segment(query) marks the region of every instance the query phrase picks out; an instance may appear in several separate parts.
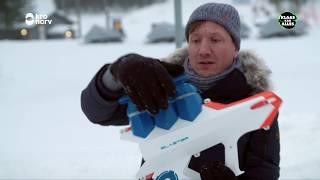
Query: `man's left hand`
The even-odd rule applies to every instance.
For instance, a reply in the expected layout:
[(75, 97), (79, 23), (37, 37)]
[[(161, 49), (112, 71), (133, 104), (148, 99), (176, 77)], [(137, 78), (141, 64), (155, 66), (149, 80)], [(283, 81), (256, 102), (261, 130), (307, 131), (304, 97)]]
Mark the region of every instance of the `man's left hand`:
[(227, 167), (221, 162), (215, 161), (217, 162), (211, 162), (203, 165), (200, 170), (200, 175), (202, 180), (237, 180), (237, 178), (233, 172), (232, 171), (232, 170)]

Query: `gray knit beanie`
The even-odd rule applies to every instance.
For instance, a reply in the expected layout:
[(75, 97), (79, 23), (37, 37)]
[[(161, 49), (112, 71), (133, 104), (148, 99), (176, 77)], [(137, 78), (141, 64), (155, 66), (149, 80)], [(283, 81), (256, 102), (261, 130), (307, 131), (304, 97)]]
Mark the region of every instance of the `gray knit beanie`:
[(240, 20), (238, 11), (232, 6), (227, 4), (217, 3), (208, 3), (198, 7), (198, 8), (194, 10), (189, 19), (185, 29), (185, 35), (188, 42), (189, 34), (189, 29), (191, 24), (197, 21), (210, 21), (218, 24), (224, 27), (226, 31), (230, 34), (232, 38), (234, 43), (238, 50), (240, 49)]

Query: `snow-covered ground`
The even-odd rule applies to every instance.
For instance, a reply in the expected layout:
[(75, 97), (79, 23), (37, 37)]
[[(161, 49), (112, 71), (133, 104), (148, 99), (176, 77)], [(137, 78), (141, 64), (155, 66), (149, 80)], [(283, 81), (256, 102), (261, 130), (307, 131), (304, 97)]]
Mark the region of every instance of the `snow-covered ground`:
[[(149, 7), (125, 16), (123, 22), (126, 28), (128, 39), (123, 43), (100, 44), (86, 45), (77, 40), (62, 41), (0, 41), (0, 175), (0, 179), (8, 179), (27, 178), (31, 179), (58, 178), (74, 178), (129, 179), (133, 179), (135, 173), (139, 167), (141, 155), (137, 145), (119, 139), (119, 130), (123, 128), (113, 127), (104, 127), (90, 123), (83, 114), (80, 107), (80, 92), (88, 83), (95, 73), (104, 63), (111, 62), (121, 55), (130, 52), (135, 52), (154, 57), (164, 57), (175, 49), (174, 44), (167, 43), (152, 45), (143, 44), (153, 19), (147, 17), (151, 14), (156, 14), (157, 22), (164, 21), (173, 22), (173, 1), (168, 2)], [(320, 99), (319, 70), (320, 62), (318, 58), (320, 32), (319, 27), (312, 29), (307, 36), (296, 38), (275, 39), (261, 40), (253, 38), (242, 41), (242, 49), (248, 49), (252, 50), (265, 59), (266, 63), (272, 68), (275, 90), (284, 100), (279, 119), (281, 134), (281, 179), (320, 179), (320, 139), (320, 122), (320, 113), (318, 104)], [(184, 23), (193, 9), (204, 1), (189, 1), (183, 1)]]

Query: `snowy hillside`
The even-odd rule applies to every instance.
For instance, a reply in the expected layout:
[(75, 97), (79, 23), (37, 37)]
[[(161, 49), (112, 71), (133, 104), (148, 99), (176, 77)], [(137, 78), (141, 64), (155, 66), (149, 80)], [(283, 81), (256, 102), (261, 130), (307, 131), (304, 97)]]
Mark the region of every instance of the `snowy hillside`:
[[(133, 179), (134, 175), (139, 168), (141, 156), (137, 145), (119, 139), (119, 131), (123, 128), (113, 127), (104, 127), (90, 123), (83, 114), (80, 107), (80, 94), (98, 69), (105, 63), (114, 61), (118, 57), (129, 52), (136, 52), (147, 56), (164, 57), (175, 49), (174, 44), (168, 43), (149, 45), (144, 44), (144, 40), (150, 29), (150, 23), (165, 21), (173, 22), (173, 0), (136, 11), (131, 12), (123, 17), (123, 23), (128, 37), (124, 43), (99, 44), (85, 45), (80, 40), (24, 41), (0, 41), (0, 123), (0, 179), (15, 179), (19, 178), (38, 179), (50, 178), (73, 179), (87, 178), (116, 179)], [(281, 179), (320, 179), (320, 140), (316, 137), (320, 137), (320, 114), (318, 103), (320, 99), (319, 70), (320, 62), (317, 57), (319, 49), (320, 27), (312, 29), (307, 36), (296, 38), (277, 38), (262, 40), (252, 38), (242, 41), (242, 49), (248, 49), (255, 52), (264, 59), (273, 72), (274, 89), (284, 100), (279, 119), (281, 135)], [(193, 9), (204, 2), (204, 0), (183, 1), (183, 20), (185, 23)], [(84, 27), (93, 23), (89, 20), (95, 17), (85, 17)], [(155, 19), (147, 18), (150, 14), (154, 14)]]

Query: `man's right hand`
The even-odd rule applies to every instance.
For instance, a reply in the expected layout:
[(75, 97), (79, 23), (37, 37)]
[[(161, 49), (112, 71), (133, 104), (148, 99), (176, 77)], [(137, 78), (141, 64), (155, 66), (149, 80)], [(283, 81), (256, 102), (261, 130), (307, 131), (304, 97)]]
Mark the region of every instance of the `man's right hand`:
[(184, 68), (179, 65), (161, 62), (157, 59), (146, 57), (136, 54), (129, 54), (119, 58), (116, 62), (111, 65), (111, 72), (116, 80), (120, 81), (121, 84), (126, 93), (137, 107), (139, 111), (146, 110), (153, 114), (157, 114), (160, 109), (166, 109), (168, 106), (168, 97), (174, 97), (176, 94), (175, 86), (172, 77), (176, 77), (184, 72)]

